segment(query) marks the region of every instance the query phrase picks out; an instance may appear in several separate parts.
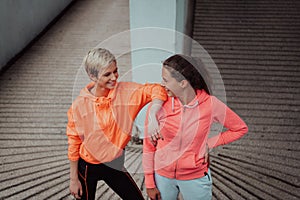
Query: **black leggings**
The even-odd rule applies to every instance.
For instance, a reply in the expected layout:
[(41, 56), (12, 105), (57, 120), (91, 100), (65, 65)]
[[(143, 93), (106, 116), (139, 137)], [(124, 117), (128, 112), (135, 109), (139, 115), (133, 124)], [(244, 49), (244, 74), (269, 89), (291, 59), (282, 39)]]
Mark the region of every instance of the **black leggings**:
[(82, 159), (79, 160), (78, 168), (79, 174), (79, 179), (82, 185), (83, 193), (81, 200), (94, 200), (95, 198), (96, 189), (98, 180), (102, 180), (124, 200), (144, 200), (143, 196), (141, 192), (132, 178), (129, 173), (125, 171), (124, 164), (124, 155), (109, 163), (101, 164), (92, 164), (88, 163)]

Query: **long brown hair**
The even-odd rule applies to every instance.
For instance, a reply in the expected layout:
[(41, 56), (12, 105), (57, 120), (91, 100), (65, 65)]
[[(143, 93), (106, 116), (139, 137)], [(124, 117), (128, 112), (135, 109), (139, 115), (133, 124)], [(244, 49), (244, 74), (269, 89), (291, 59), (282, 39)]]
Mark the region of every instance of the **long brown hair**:
[(208, 83), (210, 79), (208, 74), (203, 63), (200, 59), (193, 58), (193, 57), (180, 54), (176, 54), (168, 58), (163, 62), (163, 66), (167, 68), (170, 72), (172, 77), (179, 81), (186, 79), (194, 89), (203, 89), (209, 94), (211, 93), (209, 89), (210, 89)]

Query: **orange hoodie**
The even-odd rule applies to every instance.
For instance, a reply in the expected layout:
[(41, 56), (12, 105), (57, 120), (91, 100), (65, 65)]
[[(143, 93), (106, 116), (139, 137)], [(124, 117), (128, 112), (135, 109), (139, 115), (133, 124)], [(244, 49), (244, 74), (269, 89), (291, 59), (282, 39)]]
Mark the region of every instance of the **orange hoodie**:
[(93, 87), (94, 83), (91, 83), (81, 90), (80, 95), (77, 97), (68, 111), (68, 122), (67, 127), (68, 145), (68, 158), (73, 161), (79, 160), (79, 156), (86, 161), (93, 164), (97, 164), (111, 161), (120, 156), (125, 147), (130, 140), (132, 127), (135, 118), (142, 107), (154, 99), (159, 99), (164, 101), (168, 98), (163, 87), (158, 84), (144, 84), (146, 85), (130, 82), (119, 82), (114, 89), (111, 89), (107, 97), (94, 97), (88, 90)]
[[(203, 90), (198, 90), (195, 99), (187, 105), (182, 105), (179, 99), (170, 97), (163, 105), (157, 115), (160, 125), (160, 132), (165, 140), (159, 140), (156, 147), (151, 143), (146, 129), (143, 150), (143, 165), (145, 176), (145, 184), (147, 188), (152, 188), (156, 187), (154, 179), (154, 172), (166, 177), (181, 180), (188, 180), (203, 177), (208, 168), (208, 164), (203, 164), (205, 154), (207, 147), (211, 148), (226, 144), (241, 138), (248, 130), (247, 126), (240, 117), (215, 97), (209, 95)], [(227, 130), (223, 132), (220, 130), (211, 130), (212, 124), (216, 122), (223, 125)]]

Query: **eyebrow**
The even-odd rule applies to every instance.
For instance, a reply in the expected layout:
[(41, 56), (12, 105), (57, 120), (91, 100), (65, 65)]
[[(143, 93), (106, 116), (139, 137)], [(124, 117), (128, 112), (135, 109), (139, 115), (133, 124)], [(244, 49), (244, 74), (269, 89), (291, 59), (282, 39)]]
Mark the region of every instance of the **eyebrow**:
[(113, 72), (109, 71), (110, 72), (106, 72), (102, 75), (105, 76), (106, 76), (112, 73), (114, 73), (118, 72), (118, 68), (116, 68)]

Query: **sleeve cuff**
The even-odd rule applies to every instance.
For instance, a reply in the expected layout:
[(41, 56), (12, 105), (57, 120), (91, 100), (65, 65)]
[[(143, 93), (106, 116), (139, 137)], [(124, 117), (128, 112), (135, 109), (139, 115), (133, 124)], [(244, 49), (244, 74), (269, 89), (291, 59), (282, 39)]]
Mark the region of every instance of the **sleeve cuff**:
[(146, 188), (155, 188), (156, 186), (154, 178), (154, 174), (145, 174), (145, 184)]

